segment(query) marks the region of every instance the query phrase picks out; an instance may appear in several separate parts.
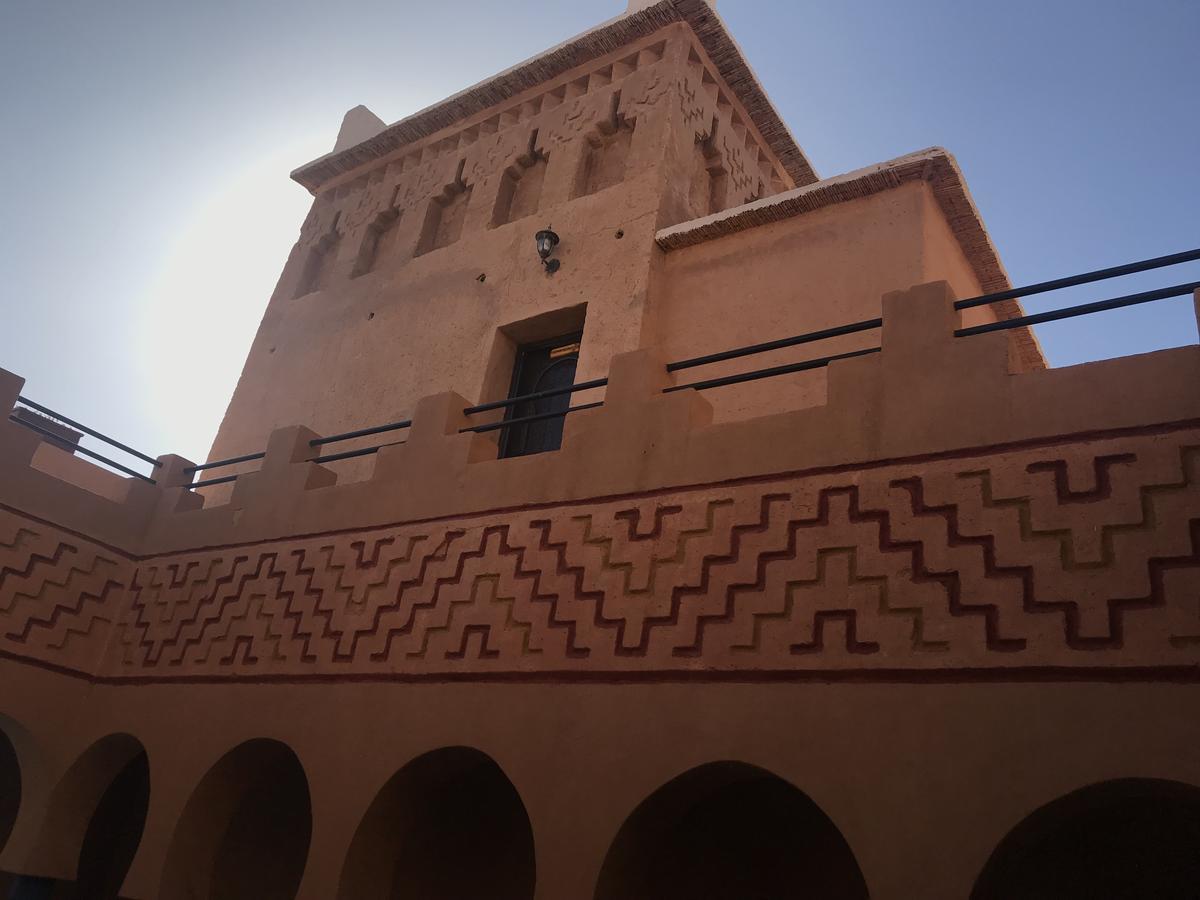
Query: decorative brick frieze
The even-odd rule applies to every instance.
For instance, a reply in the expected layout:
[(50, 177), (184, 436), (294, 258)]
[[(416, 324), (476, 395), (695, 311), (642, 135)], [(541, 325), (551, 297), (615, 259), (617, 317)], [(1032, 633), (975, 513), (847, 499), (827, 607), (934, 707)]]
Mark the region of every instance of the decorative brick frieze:
[[(1200, 665), (1200, 427), (998, 453), (985, 449), (947, 459), (767, 480), (133, 559), (6, 511), (0, 553), (4, 651), (108, 679), (238, 678), (659, 677), (673, 674), (756, 675), (884, 673), (1120, 667), (1178, 672)], [(104, 667), (96, 665), (111, 634), (110, 654)]]
[(1189, 388), (1200, 380), (1200, 352), (1194, 346), (1060, 370), (1010, 375), (1002, 335), (955, 339), (954, 296), (939, 282), (883, 297), (882, 353), (832, 364), (828, 406), (714, 426), (709, 405), (695, 392), (660, 393), (672, 380), (651, 351), (615, 359), (603, 407), (569, 417), (562, 450), (542, 456), (501, 461), (487, 436), (464, 433), (466, 399), (450, 392), (420, 401), (406, 444), (381, 450), (372, 479), (341, 486), (334, 471), (314, 462), (313, 430), (296, 426), (274, 432), (258, 473), (240, 476), (227, 503), (209, 508), (181, 486), (188, 461), (164, 456), (161, 486), (143, 485), (122, 504), (31, 470), (28, 432), (0, 422), (0, 653), (99, 679), (817, 678), (1013, 677), (1060, 670), (1083, 677), (1193, 677), (1200, 672), (1200, 398)]

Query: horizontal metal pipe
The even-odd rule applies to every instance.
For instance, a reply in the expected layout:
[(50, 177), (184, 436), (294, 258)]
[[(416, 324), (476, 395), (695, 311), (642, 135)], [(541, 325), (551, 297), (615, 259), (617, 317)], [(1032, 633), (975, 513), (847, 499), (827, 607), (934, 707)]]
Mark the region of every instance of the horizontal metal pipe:
[(313, 462), (319, 464), (328, 463), (371, 455), (378, 453), (380, 447), (372, 447), (358, 450), (332, 454), (314, 459)]
[(817, 341), (830, 338), (874, 329), (882, 327), (883, 321), (881, 317), (790, 337), (734, 349), (713, 354), (675, 362), (667, 365), (667, 371), (672, 372), (695, 367)]
[(156, 467), (162, 465), (159, 461), (80, 423), (65, 417), (53, 410), (32, 401), (22, 396), (18, 396), (17, 401), (62, 423), (100, 440)]
[(316, 458), (312, 461), (318, 464), (335, 462), (337, 461), (373, 455), (386, 447), (397, 446), (407, 442), (401, 441), (358, 450), (344, 452)]
[(186, 474), (193, 474), (197, 472), (211, 470), (241, 463), (261, 460), (265, 458), (265, 452), (259, 452), (242, 456), (189, 467), (184, 470)]
[(1171, 287), (1084, 304), (956, 330), (954, 336), (963, 337), (1010, 329), (1065, 319), (1191, 294), (1200, 287), (1200, 280)]
[(394, 423), (363, 429), (327, 437), (320, 438), (310, 441), (310, 446), (318, 447), (341, 442), (361, 437), (365, 437), (411, 427), (412, 420), (405, 420)]
[(539, 414), (516, 418), (500, 422), (460, 429), (460, 433), (482, 433), (506, 428), (527, 423), (566, 416), (570, 413), (596, 408), (603, 406), (603, 400), (594, 403), (586, 404), (560, 411)]
[(752, 381), (824, 367), (834, 361), (862, 356), (880, 352), (880, 348), (870, 348), (801, 362), (757, 370), (745, 373), (669, 387), (663, 390), (664, 393), (693, 389), (698, 391)]
[(234, 482), (239, 479), (239, 475), (231, 475), (207, 480), (191, 484), (184, 486), (188, 489), (194, 489), (207, 487)]
[(955, 302), (955, 308), (959, 310), (986, 305), (1004, 300), (1020, 298), (1051, 291), (1179, 264), (1200, 259), (1200, 248), (1192, 250), (1104, 269), (980, 296)]
[(514, 406), (523, 402), (547, 398), (607, 386), (608, 377), (563, 387), (551, 389), (478, 405), (464, 409), (464, 415), (472, 415), (487, 411)]
[(81, 454), (96, 460), (121, 472), (152, 484), (156, 483), (154, 479), (133, 470), (102, 455), (67, 440), (49, 430), (15, 416), (10, 416), (9, 420), (52, 440), (69, 452)]

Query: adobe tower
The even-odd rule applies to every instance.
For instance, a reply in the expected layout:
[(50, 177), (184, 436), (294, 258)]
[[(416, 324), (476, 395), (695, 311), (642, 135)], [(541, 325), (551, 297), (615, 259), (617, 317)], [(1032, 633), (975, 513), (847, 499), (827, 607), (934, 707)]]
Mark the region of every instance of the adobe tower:
[[(633, 1), (625, 14), (390, 126), (362, 106), (347, 113), (332, 151), (291, 173), (315, 198), (266, 311), (208, 461), (149, 456), (117, 473), (95, 463), (75, 424), (15, 412), (0, 424), (0, 897), (144, 900), (649, 900), (1192, 897), (1200, 870), (1200, 348), (1195, 346), (1050, 370), (952, 156), (936, 147), (835, 177), (818, 177), (711, 4), (698, 0)], [(0, 405), (37, 410), (18, 376), (0, 370)]]

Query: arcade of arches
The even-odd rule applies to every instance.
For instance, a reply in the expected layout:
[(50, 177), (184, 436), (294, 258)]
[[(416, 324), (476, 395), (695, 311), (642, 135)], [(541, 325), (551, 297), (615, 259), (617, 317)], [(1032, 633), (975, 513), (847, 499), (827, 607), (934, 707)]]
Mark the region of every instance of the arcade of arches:
[(288, 900), (296, 895), (308, 854), (312, 825), (308, 783), (300, 762), (288, 747), (273, 740), (257, 740), (244, 743), (227, 754), (207, 772), (185, 807), (171, 843), (160, 893), (161, 900), (190, 900), (196, 896), (224, 900)]
[(1200, 789), (1165, 781), (1126, 779), (1086, 787), (1040, 808), (1015, 827), (995, 851), (977, 882), (970, 900), (1085, 900), (1089, 898), (1179, 900), (1197, 896), (1200, 889)]
[(853, 854), (838, 829), (810, 799), (793, 786), (766, 771), (740, 763), (724, 762), (699, 767), (665, 784), (634, 811), (616, 836), (600, 875), (594, 900), (768, 900), (802, 894), (832, 900), (868, 900), (868, 890)]
[[(733, 760), (694, 767), (662, 785), (632, 810), (613, 838), (600, 867), (593, 900), (754, 900), (806, 896), (838, 900), (867, 900), (868, 882), (851, 847), (832, 819), (798, 787), (763, 769)], [(403, 765), (377, 792), (351, 839), (339, 877), (338, 900), (472, 900), (534, 900), (536, 879), (535, 836), (517, 787), (490, 756), (465, 746), (428, 752)], [(995, 849), (975, 884), (970, 900), (1083, 900), (1089, 898), (1180, 900), (1193, 897), (1200, 873), (1200, 789), (1170, 781), (1130, 779), (1099, 783), (1051, 801), (1019, 822)], [(159, 897), (163, 900), (289, 900), (297, 895), (309, 856), (313, 825), (308, 781), (300, 759), (283, 743), (262, 739), (241, 744), (216, 761), (192, 791), (170, 841)], [(115, 735), (92, 744), (67, 770), (53, 790), (31, 854), (30, 872), (48, 872), (58, 853), (70, 856), (73, 879), (0, 875), (0, 896), (20, 900), (116, 900), (139, 845), (151, 797), (150, 765), (144, 748), (129, 735)], [(0, 850), (13, 831), (22, 800), (21, 768), (14, 742), (0, 731)]]
[(516, 789), (493, 760), (478, 751), (466, 748), (448, 748), (423, 755), (407, 765), (380, 791), (355, 834), (341, 878), (339, 900), (398, 900), (402, 898), (488, 898), (492, 900), (533, 900), (535, 869), (533, 836), (527, 814)]

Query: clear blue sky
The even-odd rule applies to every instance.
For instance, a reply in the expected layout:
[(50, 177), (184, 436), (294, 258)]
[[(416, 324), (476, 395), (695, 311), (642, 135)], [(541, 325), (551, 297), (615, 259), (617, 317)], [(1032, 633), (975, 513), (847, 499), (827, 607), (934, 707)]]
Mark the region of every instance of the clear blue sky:
[[(0, 365), (27, 377), (27, 395), (151, 452), (205, 456), (261, 315), (311, 198), (287, 177), (291, 168), (329, 150), (344, 110), (361, 102), (391, 122), (625, 10), (625, 0), (477, 0), (435, 3), (394, 0), (207, 0), (1, 0), (0, 5), (0, 158), (6, 178), (0, 223)], [(936, 144), (955, 153), (1015, 284), (1200, 246), (1200, 75), (1197, 68), (1200, 4), (1197, 0), (1008, 0), (996, 4), (975, 0), (722, 0), (721, 12), (820, 176), (830, 176)], [(1190, 300), (1175, 300), (1038, 329), (1054, 366), (1196, 342)], [(1194, 264), (1055, 298), (1063, 304), (1200, 278)]]

